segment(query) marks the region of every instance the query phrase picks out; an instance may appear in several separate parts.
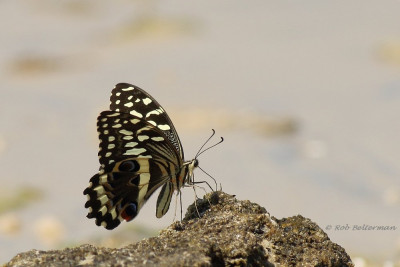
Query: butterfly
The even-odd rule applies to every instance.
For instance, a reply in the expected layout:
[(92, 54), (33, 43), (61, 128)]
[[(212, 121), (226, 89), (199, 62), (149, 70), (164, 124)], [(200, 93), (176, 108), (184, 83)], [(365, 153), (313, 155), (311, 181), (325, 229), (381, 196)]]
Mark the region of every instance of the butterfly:
[(110, 99), (110, 110), (101, 112), (97, 119), (97, 129), (99, 136), (99, 153), (100, 171), (90, 179), (89, 185), (82, 193), (88, 197), (84, 207), (89, 209), (87, 218), (95, 218), (95, 224), (110, 230), (116, 228), (123, 220), (129, 221), (135, 218), (147, 200), (158, 188), (162, 186), (156, 205), (156, 217), (160, 218), (167, 213), (173, 193), (180, 190), (185, 184), (193, 184), (193, 171), (198, 165), (198, 158), (188, 161), (184, 161), (184, 154), (179, 137), (167, 113), (155, 99), (139, 87), (125, 83), (118, 83), (112, 91)]

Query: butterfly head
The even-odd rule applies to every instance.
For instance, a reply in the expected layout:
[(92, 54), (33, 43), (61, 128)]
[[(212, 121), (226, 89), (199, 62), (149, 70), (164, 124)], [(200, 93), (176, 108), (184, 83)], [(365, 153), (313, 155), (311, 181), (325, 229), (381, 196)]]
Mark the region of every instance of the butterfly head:
[(190, 162), (190, 166), (189, 168), (193, 170), (197, 167), (199, 166), (199, 160), (195, 158), (196, 159), (194, 159)]
[(196, 159), (192, 159), (192, 160), (187, 162), (186, 165), (187, 163), (187, 176), (192, 178), (193, 174), (194, 169), (198, 167), (199, 166), (199, 162), (198, 159), (194, 158)]

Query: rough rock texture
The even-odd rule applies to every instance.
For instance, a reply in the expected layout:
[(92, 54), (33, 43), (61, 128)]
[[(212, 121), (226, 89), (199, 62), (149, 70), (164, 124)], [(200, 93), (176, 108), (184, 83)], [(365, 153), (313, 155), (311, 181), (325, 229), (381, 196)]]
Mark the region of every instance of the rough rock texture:
[(249, 201), (238, 201), (232, 196), (222, 192), (214, 192), (207, 195), (190, 206), (183, 221), (174, 223), (166, 229), (161, 231), (159, 235), (119, 249), (109, 248), (100, 248), (88, 245), (60, 250), (46, 251), (33, 250), (16, 255), (6, 266), (144, 266), (353, 266), (350, 258), (342, 247), (330, 241), (327, 235), (316, 224), (300, 215), (278, 220), (270, 216), (264, 208)]

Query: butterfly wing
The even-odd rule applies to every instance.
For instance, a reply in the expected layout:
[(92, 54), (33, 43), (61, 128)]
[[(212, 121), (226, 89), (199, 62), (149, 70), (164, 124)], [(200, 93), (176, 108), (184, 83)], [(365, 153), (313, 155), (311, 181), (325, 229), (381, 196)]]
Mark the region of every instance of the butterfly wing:
[(142, 119), (159, 128), (171, 143), (179, 154), (180, 159), (184, 159), (183, 149), (178, 135), (172, 122), (166, 112), (158, 102), (150, 95), (139, 87), (126, 83), (118, 83), (112, 91), (110, 99), (110, 109), (118, 112), (130, 114), (138, 118)]
[[(88, 218), (96, 218), (96, 224), (101, 225), (108, 229), (112, 229), (118, 226), (122, 220), (131, 220), (137, 215), (141, 208), (154, 191), (161, 186), (164, 185), (158, 198), (156, 215), (161, 218), (168, 210), (174, 189), (174, 185), (171, 180), (176, 176), (182, 163), (181, 153), (183, 154), (179, 139), (175, 139), (178, 145), (174, 144), (168, 136), (173, 136), (176, 132), (172, 125), (167, 128), (164, 123), (170, 123), (169, 118), (159, 104), (141, 89), (123, 90), (127, 87), (117, 85), (112, 94), (110, 107), (113, 111), (105, 111), (100, 114), (97, 125), (100, 139), (99, 160), (101, 165), (99, 173), (92, 177), (89, 186), (84, 192), (89, 198), (84, 207), (89, 208)], [(149, 110), (157, 107), (157, 114)], [(137, 103), (134, 109), (129, 103)], [(121, 94), (130, 91), (134, 94)], [(117, 96), (124, 100), (117, 101)], [(152, 102), (156, 106), (150, 106)]]

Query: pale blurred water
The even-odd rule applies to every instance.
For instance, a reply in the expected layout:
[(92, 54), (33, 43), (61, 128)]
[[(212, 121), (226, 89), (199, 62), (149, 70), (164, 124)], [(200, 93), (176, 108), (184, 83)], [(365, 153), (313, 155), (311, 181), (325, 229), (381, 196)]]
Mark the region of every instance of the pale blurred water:
[[(190, 3), (177, 1), (119, 1), (111, 3), (104, 1), (61, 1), (56, 4), (51, 1), (4, 1), (0, 3), (1, 24), (0, 61), (1, 84), (0, 113), (0, 157), (3, 188), (11, 189), (28, 184), (44, 190), (44, 199), (14, 213), (21, 222), (21, 232), (14, 236), (0, 235), (0, 260), (6, 261), (19, 252), (30, 249), (47, 249), (55, 246), (45, 244), (34, 234), (41, 219), (52, 216), (61, 222), (65, 232), (60, 245), (87, 243), (90, 238), (111, 234), (85, 218), (83, 190), (98, 167), (97, 154), (96, 117), (100, 111), (107, 108), (110, 91), (117, 82), (131, 82), (147, 90), (168, 110), (183, 142), (187, 159), (194, 155), (213, 127), (226, 138), (224, 143), (201, 157), (201, 165), (215, 176), (227, 192), (263, 205), (273, 215), (279, 218), (300, 214), (310, 218), (322, 227), (329, 225), (387, 225), (399, 227), (400, 185), (399, 179), (400, 146), (398, 141), (400, 102), (400, 84), (399, 65), (385, 61), (381, 55), (384, 45), (400, 39), (400, 2), (396, 1), (275, 2), (270, 1), (238, 2), (227, 1)], [(187, 121), (199, 120), (190, 111), (198, 108), (205, 110), (209, 116), (221, 109), (231, 112), (233, 119), (242, 112), (264, 116), (285, 116), (297, 121), (298, 132), (279, 137), (266, 136), (246, 127), (229, 128), (203, 122), (194, 129), (187, 126)], [(331, 239), (342, 246), (352, 255), (381, 260), (398, 260), (400, 250), (400, 231), (332, 231), (326, 231)], [(155, 218), (155, 196), (132, 223), (149, 227), (160, 228), (170, 224), (174, 215), (173, 210), (160, 220)], [(184, 206), (193, 201), (193, 193), (188, 189), (184, 195)]]

